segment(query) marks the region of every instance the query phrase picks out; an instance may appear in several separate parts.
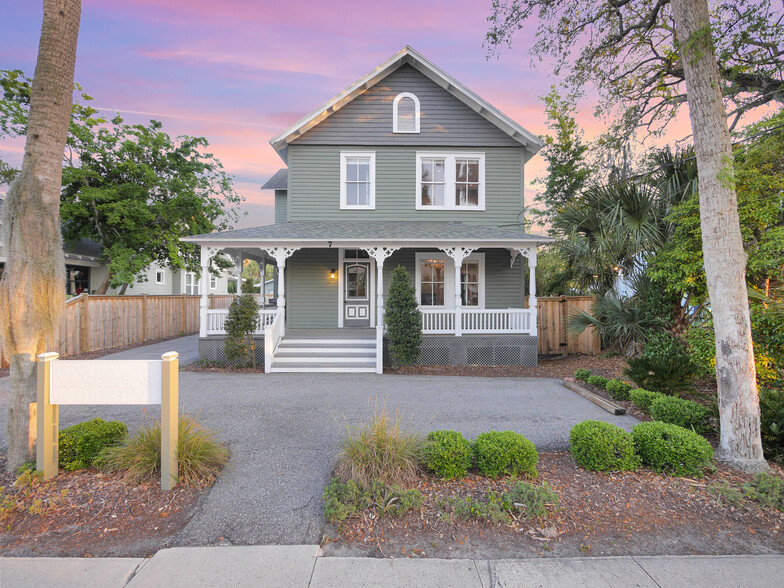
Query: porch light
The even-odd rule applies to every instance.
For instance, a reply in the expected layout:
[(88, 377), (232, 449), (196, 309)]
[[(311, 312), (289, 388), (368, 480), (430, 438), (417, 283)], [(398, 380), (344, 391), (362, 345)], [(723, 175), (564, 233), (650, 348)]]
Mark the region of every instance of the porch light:
[(332, 268), (331, 270), (330, 268), (330, 278), (331, 280), (335, 280), (337, 277), (337, 273), (336, 269)]

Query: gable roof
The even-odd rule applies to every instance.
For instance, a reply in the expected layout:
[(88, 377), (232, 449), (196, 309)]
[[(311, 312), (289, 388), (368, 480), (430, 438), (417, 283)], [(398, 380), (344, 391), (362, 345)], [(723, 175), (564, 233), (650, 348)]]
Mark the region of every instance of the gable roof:
[(282, 132), (271, 139), (270, 143), (286, 162), (288, 144), (322, 121), (405, 64), (410, 65), (461, 101), (529, 150), (531, 156), (545, 144), (538, 137), (525, 129), (515, 121), (487, 102), (409, 46), (406, 46), (370, 72), (349, 86), (340, 93)]
[(280, 169), (261, 186), (262, 189), (287, 190), (288, 186), (287, 177), (288, 179), (288, 169), (285, 168)]

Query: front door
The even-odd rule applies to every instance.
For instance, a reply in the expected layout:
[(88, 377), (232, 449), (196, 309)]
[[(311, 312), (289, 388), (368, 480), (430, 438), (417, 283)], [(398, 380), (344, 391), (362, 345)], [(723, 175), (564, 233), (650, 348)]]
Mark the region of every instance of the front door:
[(351, 261), (344, 263), (344, 319), (343, 323), (345, 327), (370, 327), (370, 263)]

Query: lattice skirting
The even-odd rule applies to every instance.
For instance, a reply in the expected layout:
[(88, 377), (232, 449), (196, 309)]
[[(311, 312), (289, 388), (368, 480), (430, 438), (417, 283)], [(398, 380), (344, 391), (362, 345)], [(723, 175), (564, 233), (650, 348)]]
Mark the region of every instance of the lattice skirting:
[[(225, 341), (225, 337), (220, 335), (216, 335), (199, 339), (199, 356), (200, 360), (220, 365), (233, 365), (227, 359), (224, 351)], [(263, 369), (265, 356), (264, 335), (254, 337), (254, 350), (257, 367)]]
[[(418, 364), (425, 365), (507, 365), (536, 366), (538, 358), (538, 336), (470, 335), (459, 337), (448, 335), (424, 335)], [(384, 342), (384, 365), (388, 367), (391, 363), (387, 338)]]

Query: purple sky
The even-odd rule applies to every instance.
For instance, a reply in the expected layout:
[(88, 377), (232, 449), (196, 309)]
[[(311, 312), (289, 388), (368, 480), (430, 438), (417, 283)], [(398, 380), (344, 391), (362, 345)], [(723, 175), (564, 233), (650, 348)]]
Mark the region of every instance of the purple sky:
[[(487, 60), (482, 45), (491, 4), (490, 0), (410, 1), (381, 2), (261, 0), (84, 0), (75, 78), (95, 100), (94, 105), (121, 112), (129, 122), (143, 122), (152, 117), (162, 121), (168, 133), (206, 136), (213, 152), (235, 178), (237, 190), (246, 198), (243, 208), (247, 213), (238, 226), (265, 224), (273, 222), (273, 194), (259, 186), (283, 164), (267, 141), (408, 44), (535, 134), (545, 133), (543, 107), (539, 99), (554, 81), (545, 67), (531, 70), (525, 33), (518, 33), (514, 50), (505, 50), (500, 59)], [(41, 22), (41, 2), (2, 2), (0, 18), (6, 24), (0, 44), (0, 69), (20, 68), (33, 75)], [(19, 141), (0, 142), (0, 155), (9, 162), (20, 163), (23, 144)], [(580, 119), (589, 139), (601, 130), (601, 124), (589, 116), (590, 105), (584, 106)], [(538, 155), (526, 167), (528, 181), (543, 172), (544, 162)], [(536, 191), (529, 186), (527, 200)]]

